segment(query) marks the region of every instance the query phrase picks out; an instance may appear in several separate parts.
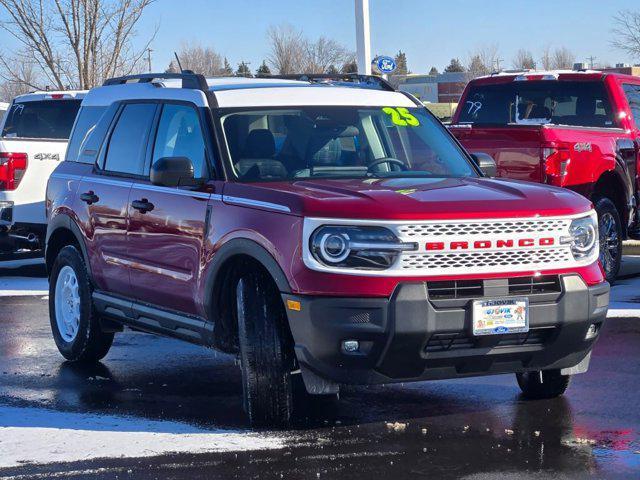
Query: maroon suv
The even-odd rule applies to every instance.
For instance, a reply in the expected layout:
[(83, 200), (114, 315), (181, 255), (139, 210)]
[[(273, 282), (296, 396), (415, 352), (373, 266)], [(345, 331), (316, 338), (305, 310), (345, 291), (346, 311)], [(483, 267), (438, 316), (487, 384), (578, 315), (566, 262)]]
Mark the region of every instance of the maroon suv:
[(485, 154), (468, 155), (440, 123), (412, 98), (360, 77), (347, 77), (343, 85), (271, 79), (213, 79), (187, 73), (143, 75), (114, 79), (87, 93), (75, 124), (66, 157), (49, 180), (46, 203), (48, 216), (46, 261), (50, 276), (50, 317), (54, 337), (62, 356), (73, 361), (96, 361), (106, 356), (115, 334), (125, 327), (178, 338), (240, 356), (245, 405), (253, 425), (286, 423), (292, 415), (294, 381), (301, 378), (307, 393), (337, 395), (340, 384), (370, 384), (513, 373), (527, 398), (552, 397), (564, 393), (571, 375), (585, 372), (607, 311), (609, 290), (598, 261), (597, 218), (589, 201), (568, 190), (523, 182), (485, 178), (496, 166)]

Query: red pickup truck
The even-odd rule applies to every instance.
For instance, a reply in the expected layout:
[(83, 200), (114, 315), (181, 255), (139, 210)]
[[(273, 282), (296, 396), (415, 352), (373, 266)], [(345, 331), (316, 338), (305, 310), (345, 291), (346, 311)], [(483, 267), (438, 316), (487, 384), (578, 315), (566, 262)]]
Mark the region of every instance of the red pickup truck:
[(599, 217), (600, 237), (600, 258), (608, 280), (613, 280), (619, 271), (623, 239), (640, 237), (638, 207), (638, 163), (640, 159), (640, 77), (595, 71), (570, 71), (540, 72), (531, 71), (494, 74), (471, 81), (466, 88), (449, 129), (468, 150), (487, 152), (496, 160), (497, 176), (544, 183), (569, 188), (592, 200)]

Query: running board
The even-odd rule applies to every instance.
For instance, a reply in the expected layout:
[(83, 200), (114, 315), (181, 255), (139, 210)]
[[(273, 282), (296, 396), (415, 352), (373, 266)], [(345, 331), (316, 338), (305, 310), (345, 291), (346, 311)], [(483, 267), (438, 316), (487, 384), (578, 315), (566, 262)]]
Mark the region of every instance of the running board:
[(213, 329), (213, 324), (200, 317), (190, 316), (177, 312), (162, 309), (137, 302), (133, 300), (110, 295), (100, 291), (94, 291), (92, 297), (95, 308), (99, 315), (132, 328), (138, 329), (143, 331), (181, 339), (200, 345), (208, 345), (208, 340), (211, 336)]

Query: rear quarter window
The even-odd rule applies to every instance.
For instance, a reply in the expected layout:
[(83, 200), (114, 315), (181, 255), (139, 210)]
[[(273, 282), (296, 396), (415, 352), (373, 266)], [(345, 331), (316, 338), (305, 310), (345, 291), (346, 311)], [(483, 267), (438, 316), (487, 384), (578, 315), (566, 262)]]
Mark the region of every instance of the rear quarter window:
[(2, 133), (2, 137), (15, 138), (50, 139), (68, 140), (81, 103), (81, 100), (42, 100), (40, 101), (26, 101), (13, 103), (6, 115), (6, 119)]
[(637, 127), (640, 127), (640, 85), (628, 84), (624, 84), (623, 87), (634, 121)]
[(95, 157), (83, 155), (81, 150), (86, 145), (88, 137), (93, 134), (95, 128), (108, 107), (106, 106), (92, 106), (90, 107), (81, 107), (76, 119), (67, 150), (66, 161), (71, 161), (85, 163), (94, 163)]

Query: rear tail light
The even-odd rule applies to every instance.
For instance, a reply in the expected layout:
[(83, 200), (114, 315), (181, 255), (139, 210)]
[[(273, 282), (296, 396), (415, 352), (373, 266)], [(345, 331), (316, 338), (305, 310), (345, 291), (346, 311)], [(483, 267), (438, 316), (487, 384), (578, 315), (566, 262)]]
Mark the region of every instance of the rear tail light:
[(27, 168), (27, 153), (16, 153), (0, 152), (0, 190), (14, 190), (17, 188), (21, 181)]
[(560, 186), (567, 173), (567, 169), (570, 162), (570, 153), (568, 149), (556, 148), (543, 148), (544, 169), (547, 179), (547, 183)]

